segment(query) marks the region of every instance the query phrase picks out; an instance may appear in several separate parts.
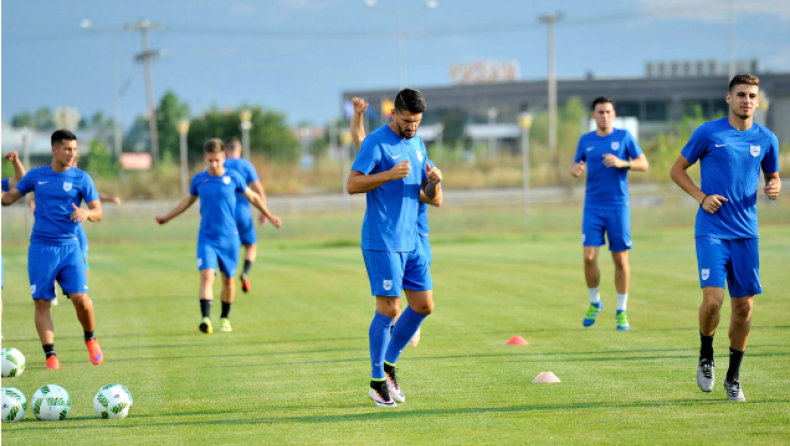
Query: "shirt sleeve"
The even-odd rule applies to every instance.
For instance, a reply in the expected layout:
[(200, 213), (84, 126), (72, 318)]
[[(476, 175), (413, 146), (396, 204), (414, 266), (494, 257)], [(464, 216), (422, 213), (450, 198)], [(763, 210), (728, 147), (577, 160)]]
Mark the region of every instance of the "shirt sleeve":
[(10, 191), (9, 183), (9, 179), (3, 179), (2, 182), (2, 190), (4, 193)]
[(577, 150), (576, 154), (574, 158), (574, 163), (579, 163), (586, 160), (586, 158), (584, 150), (582, 146), (582, 138), (580, 138), (577, 146)]
[(195, 175), (192, 179), (190, 185), (190, 192), (189, 192), (191, 196), (199, 196), (197, 188), (198, 184), (197, 177), (198, 179), (198, 175)]
[(15, 186), (23, 196), (35, 189), (35, 178), (34, 180), (35, 171), (31, 169)]
[(100, 199), (94, 183), (90, 175), (84, 174), (81, 191), (83, 200), (87, 203), (99, 200)]
[(362, 146), (354, 161), (351, 169), (367, 175), (374, 170), (381, 160), (381, 149), (377, 138), (366, 137), (363, 141)]
[(779, 171), (779, 164), (778, 160), (779, 144), (778, 140), (775, 134), (772, 134), (770, 145), (761, 163), (761, 166), (764, 173), (770, 174), (775, 173)]
[(708, 149), (708, 139), (706, 125), (704, 124), (696, 129), (687, 143), (680, 153), (686, 158), (689, 163), (694, 164), (701, 158), (705, 156)]
[(247, 162), (246, 164), (247, 168), (246, 176), (247, 184), (259, 181), (259, 176), (258, 178), (257, 172), (254, 166), (251, 162)]
[(235, 192), (239, 194), (243, 194), (246, 190), (248, 188), (248, 184), (242, 176), (242, 175), (237, 174), (233, 176), (233, 177), (236, 183), (236, 188)]
[(643, 152), (641, 148), (638, 144), (633, 136), (630, 132), (626, 131), (625, 145), (626, 151), (627, 156), (631, 159), (637, 158), (643, 154)]

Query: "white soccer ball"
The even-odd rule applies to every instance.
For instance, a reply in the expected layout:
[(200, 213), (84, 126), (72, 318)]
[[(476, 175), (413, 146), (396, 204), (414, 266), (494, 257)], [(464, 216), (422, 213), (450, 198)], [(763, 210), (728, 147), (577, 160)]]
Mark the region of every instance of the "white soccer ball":
[(72, 406), (72, 401), (67, 391), (63, 388), (57, 385), (49, 384), (37, 390), (33, 396), (32, 403), (33, 412), (37, 419), (48, 421), (55, 421), (65, 419), (70, 411)]
[(99, 416), (104, 419), (115, 419), (126, 418), (133, 405), (133, 399), (129, 390), (122, 385), (118, 384), (108, 384), (100, 389), (93, 400), (94, 408)]
[(18, 389), (10, 387), (3, 387), (0, 391), (2, 394), (2, 422), (16, 422), (22, 419), (26, 413), (27, 407), (27, 401), (25, 395)]
[(3, 348), (0, 351), (0, 361), (2, 364), (2, 377), (6, 378), (19, 376), (25, 371), (25, 357), (20, 351), (14, 348)]

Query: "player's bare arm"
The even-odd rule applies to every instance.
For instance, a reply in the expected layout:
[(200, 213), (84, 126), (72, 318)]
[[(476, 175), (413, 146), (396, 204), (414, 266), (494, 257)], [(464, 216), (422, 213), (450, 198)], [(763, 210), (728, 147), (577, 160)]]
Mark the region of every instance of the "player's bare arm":
[(270, 220), (271, 220), (275, 227), (280, 228), (282, 224), (280, 218), (270, 212), (267, 207), (261, 196), (248, 187), (243, 194), (249, 201), (252, 204), (266, 216)]
[(185, 211), (190, 207), (198, 200), (198, 196), (190, 195), (182, 200), (172, 211), (167, 214), (163, 216), (156, 216), (156, 221), (161, 225), (165, 224)]
[(608, 168), (615, 167), (613, 168), (628, 169), (635, 171), (644, 172), (648, 170), (649, 164), (645, 155), (642, 155), (629, 161), (621, 159), (612, 154), (604, 154), (604, 165)]
[(88, 203), (87, 202), (88, 210), (78, 207), (73, 203), (72, 204), (74, 211), (70, 217), (73, 222), (80, 223), (87, 219), (92, 222), (99, 222), (103, 217), (103, 212), (100, 200), (95, 200)]
[(364, 113), (370, 105), (360, 98), (356, 97), (351, 100), (354, 107), (354, 114), (353, 114), (350, 126), (350, 131), (352, 139), (357, 148), (361, 148), (362, 142), (365, 138), (365, 135), (363, 119)]
[(779, 172), (768, 174), (764, 174), (766, 186), (764, 188), (764, 192), (767, 198), (771, 200), (776, 200), (778, 197), (781, 190), (781, 180), (779, 177)]
[(706, 194), (694, 184), (693, 180), (688, 175), (687, 170), (692, 164), (682, 155), (680, 155), (671, 169), (670, 175), (673, 181), (700, 204), (705, 211), (712, 214), (716, 212), (729, 199), (717, 194)]
[(428, 179), (423, 185), (422, 189), (426, 197), (427, 198), (432, 200), (435, 199), (440, 190), (439, 184), (441, 183), (442, 179), (442, 175), (440, 170), (435, 167), (431, 168), (430, 165), (426, 164), (426, 171)]
[[(265, 205), (267, 201), (265, 191), (263, 187), (261, 182), (259, 180), (251, 183), (247, 186), (250, 188), (256, 193), (260, 196)], [(259, 223), (261, 226), (265, 224), (267, 218), (263, 213), (259, 217)]]
[(4, 158), (13, 164), (15, 173), (14, 177), (10, 178), (8, 182), (9, 188), (14, 187), (22, 178), (26, 174), (26, 170), (24, 166), (19, 158), (17, 151), (13, 151), (8, 153)]
[(395, 165), (391, 170), (371, 175), (366, 175), (361, 172), (352, 170), (347, 181), (347, 192), (350, 194), (365, 193), (375, 189), (390, 181), (396, 181), (405, 178), (409, 175), (411, 169), (409, 164), (409, 160), (405, 160)]
[(433, 199), (429, 199), (425, 194), (425, 193), (421, 188), (420, 195), (420, 202), (437, 207), (440, 207), (443, 203), (443, 195), (442, 188), (439, 188), (436, 195)]
[(104, 193), (100, 192), (97, 192), (101, 202), (111, 202), (117, 205), (121, 205), (121, 200), (119, 197)]
[(578, 163), (574, 163), (571, 168), (570, 171), (571, 176), (575, 177), (579, 177), (583, 172), (584, 174), (586, 167), (585, 168), (585, 163), (586, 162), (582, 161)]
[(9, 192), (3, 194), (2, 199), (2, 206), (9, 206), (11, 205), (22, 197), (22, 195), (16, 187), (12, 187)]

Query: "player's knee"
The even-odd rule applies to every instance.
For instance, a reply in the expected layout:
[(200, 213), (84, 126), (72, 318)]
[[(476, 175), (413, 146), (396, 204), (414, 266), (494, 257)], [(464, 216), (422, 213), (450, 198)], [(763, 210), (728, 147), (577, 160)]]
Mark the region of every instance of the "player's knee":
[(595, 265), (597, 261), (597, 256), (593, 253), (585, 253), (584, 256), (584, 261), (585, 265), (590, 266)]
[(421, 303), (415, 307), (411, 308), (416, 312), (422, 315), (427, 316), (431, 314), (434, 310), (434, 304), (432, 300), (428, 300), (428, 301)]
[(740, 301), (736, 304), (734, 300), (733, 302), (732, 313), (736, 319), (744, 321), (750, 319), (753, 307), (752, 299), (745, 299), (744, 301)]

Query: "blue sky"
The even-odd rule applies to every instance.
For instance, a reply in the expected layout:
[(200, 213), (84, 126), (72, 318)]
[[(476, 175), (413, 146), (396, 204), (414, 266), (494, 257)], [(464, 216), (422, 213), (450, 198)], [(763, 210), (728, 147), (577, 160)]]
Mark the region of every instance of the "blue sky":
[[(76, 106), (85, 117), (99, 110), (112, 116), (112, 33), (79, 29), (79, 23), (87, 18), (98, 28), (113, 28), (144, 18), (167, 25), (166, 31), (150, 31), (151, 48), (167, 51), (167, 56), (153, 62), (154, 87), (157, 98), (170, 88), (189, 103), (193, 114), (214, 104), (222, 108), (246, 102), (285, 112), (291, 124), (306, 120), (320, 125), (340, 114), (339, 96), (343, 90), (398, 87), (398, 63), (394, 13), (365, 7), (362, 0), (294, 0), (238, 1), (230, 0), (32, 1), (2, 3), (2, 117), (5, 122), (22, 109), (33, 111), (41, 106)], [(438, 9), (421, 11), (421, 0), (378, 0), (382, 6), (413, 11), (404, 13), (404, 29), (409, 35), (406, 41), (408, 84), (415, 87), (447, 85), (450, 64), (483, 60), (518, 60), (524, 80), (546, 78), (546, 28), (537, 23), (538, 15), (562, 11), (567, 18), (557, 26), (557, 69), (559, 78), (581, 77), (589, 70), (599, 77), (642, 76), (645, 61), (696, 59), (727, 61), (728, 53), (727, 0), (647, 0), (615, 1), (441, 0)], [(737, 1), (736, 58), (759, 58), (761, 71), (790, 72), (790, 2), (783, 0)], [(123, 120), (127, 125), (146, 108), (143, 68), (132, 59), (141, 49), (139, 32), (126, 31), (119, 35), (121, 83), (129, 82), (121, 101)]]

